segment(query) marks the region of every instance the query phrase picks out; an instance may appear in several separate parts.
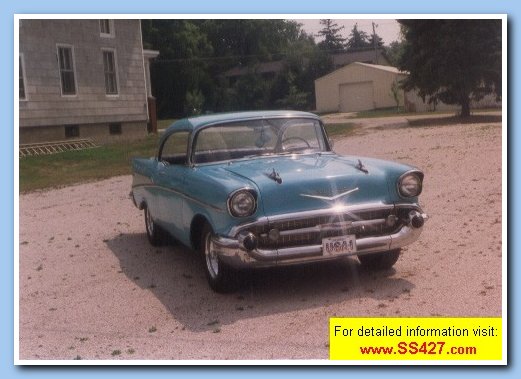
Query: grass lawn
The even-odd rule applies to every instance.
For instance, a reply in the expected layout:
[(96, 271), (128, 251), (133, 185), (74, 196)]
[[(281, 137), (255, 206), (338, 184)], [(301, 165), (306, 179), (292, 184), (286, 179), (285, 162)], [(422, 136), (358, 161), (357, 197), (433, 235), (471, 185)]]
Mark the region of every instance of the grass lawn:
[(137, 141), (128, 141), (105, 145), (97, 148), (40, 156), (27, 157), (19, 159), (19, 176), (20, 192), (23, 192), (52, 187), (57, 187), (86, 181), (106, 178), (118, 175), (131, 174), (130, 160), (135, 156), (148, 157), (155, 155), (157, 150), (158, 136), (152, 135)]
[(176, 119), (166, 119), (162, 120), (158, 120), (158, 122), (157, 126), (158, 130), (166, 129), (168, 127), (174, 122), (178, 120)]
[(355, 123), (338, 123), (334, 124), (326, 124), (325, 127), (327, 133), (329, 137), (343, 136), (343, 137), (347, 136), (352, 135), (355, 133), (356, 127)]

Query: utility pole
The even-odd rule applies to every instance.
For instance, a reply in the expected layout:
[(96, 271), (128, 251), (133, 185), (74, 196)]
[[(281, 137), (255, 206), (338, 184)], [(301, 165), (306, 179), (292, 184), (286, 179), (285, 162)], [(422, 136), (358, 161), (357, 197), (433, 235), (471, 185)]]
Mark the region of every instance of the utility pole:
[(375, 61), (377, 65), (378, 63), (378, 59), (377, 42), (376, 37), (375, 26), (378, 27), (378, 25), (373, 22), (372, 21), (373, 35), (373, 45), (375, 52)]

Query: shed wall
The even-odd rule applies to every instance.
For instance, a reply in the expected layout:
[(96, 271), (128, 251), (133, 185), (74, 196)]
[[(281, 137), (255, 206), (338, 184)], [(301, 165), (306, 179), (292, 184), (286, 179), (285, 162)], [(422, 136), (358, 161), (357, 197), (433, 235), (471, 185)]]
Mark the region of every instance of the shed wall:
[[(404, 79), (403, 75), (375, 68), (357, 64), (356, 63), (338, 70), (315, 81), (316, 101), (317, 111), (322, 112), (354, 111), (363, 110), (367, 110), (397, 106), (391, 92), (391, 86), (394, 81)], [(345, 104), (341, 105), (340, 92), (340, 86), (348, 84), (362, 83), (365, 82), (372, 82), (373, 89), (372, 98), (366, 90), (363, 94), (353, 94), (353, 96), (364, 96), (358, 101), (364, 104), (363, 109), (357, 109), (349, 110), (349, 106)], [(399, 104), (403, 106), (403, 95)]]

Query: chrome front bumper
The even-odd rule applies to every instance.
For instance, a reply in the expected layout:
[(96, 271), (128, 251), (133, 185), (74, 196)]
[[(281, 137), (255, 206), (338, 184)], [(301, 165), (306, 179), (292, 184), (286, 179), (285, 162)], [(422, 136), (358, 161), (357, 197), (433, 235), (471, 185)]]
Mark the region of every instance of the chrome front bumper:
[[(356, 238), (356, 252), (352, 253), (332, 256), (323, 254), (321, 244), (314, 244), (303, 246), (287, 247), (275, 249), (265, 249), (257, 248), (249, 250), (245, 248), (242, 240), (239, 235), (235, 238), (216, 236), (212, 239), (212, 249), (219, 255), (223, 262), (235, 268), (256, 267), (268, 267), (282, 265), (295, 264), (316, 261), (336, 259), (352, 255), (359, 255), (383, 252), (400, 248), (410, 244), (418, 239), (423, 229), (423, 222), (429, 218), (417, 205), (414, 211), (415, 223), (412, 219), (393, 234)], [(421, 224), (417, 224), (420, 218)]]

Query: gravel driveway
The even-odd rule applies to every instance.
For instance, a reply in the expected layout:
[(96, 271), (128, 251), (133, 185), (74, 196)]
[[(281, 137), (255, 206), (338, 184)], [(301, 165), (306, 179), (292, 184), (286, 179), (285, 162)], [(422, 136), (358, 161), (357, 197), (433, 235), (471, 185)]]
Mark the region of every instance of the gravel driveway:
[(266, 270), (247, 274), (238, 293), (225, 295), (213, 293), (206, 284), (201, 261), (189, 250), (176, 244), (159, 248), (150, 247), (146, 238), (142, 213), (134, 207), (128, 197), (132, 178), (128, 176), (20, 196), (19, 301), (19, 359), (328, 359), (328, 317), (336, 316), (501, 316), (502, 246), (501, 124), (481, 124), (407, 128), (365, 129), (362, 134), (335, 141), (335, 151), (390, 159), (419, 166), (425, 173), (424, 191), (420, 202), (430, 218), (419, 241), (409, 246), (392, 270), (375, 273), (362, 270), (355, 259), (313, 266)]

